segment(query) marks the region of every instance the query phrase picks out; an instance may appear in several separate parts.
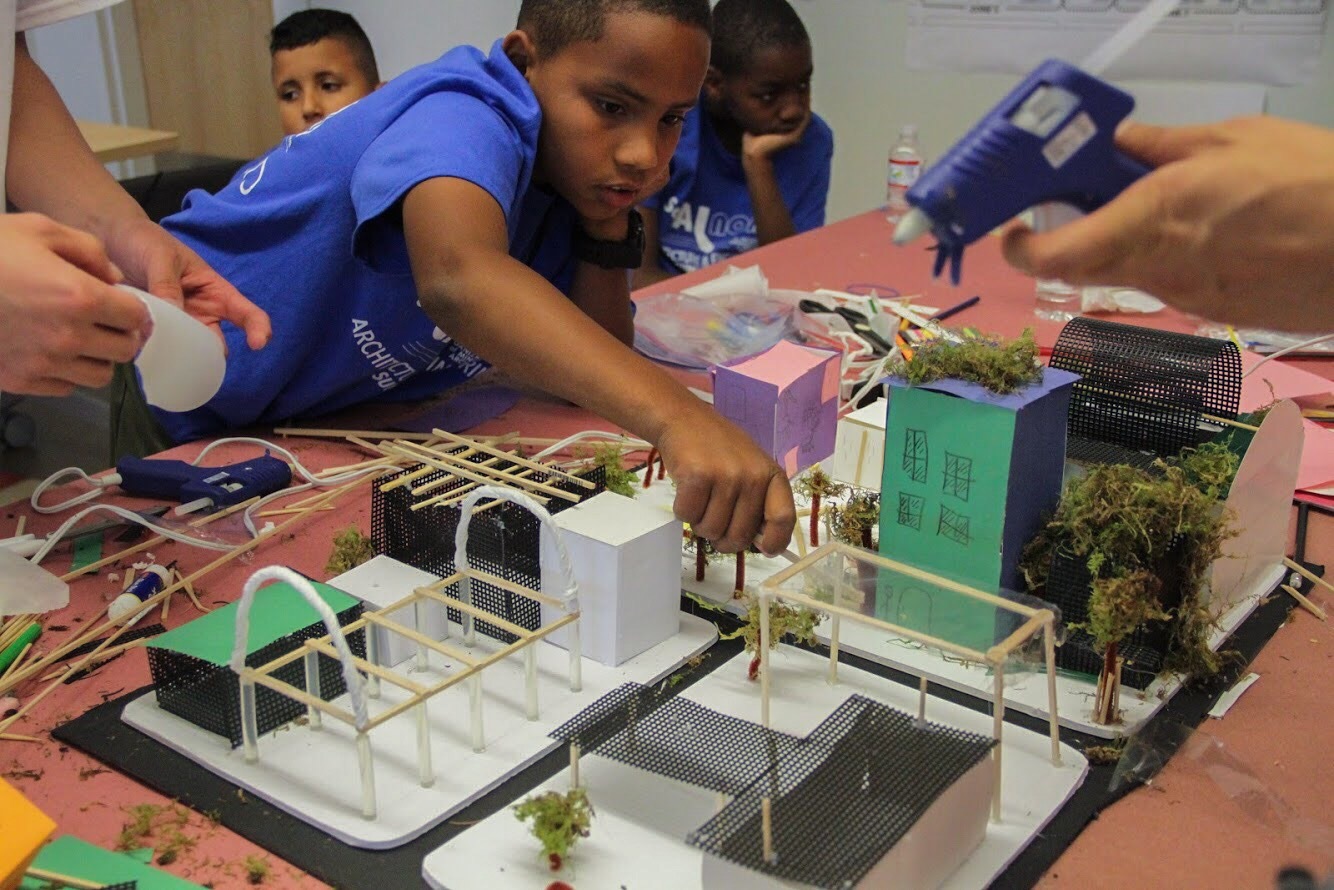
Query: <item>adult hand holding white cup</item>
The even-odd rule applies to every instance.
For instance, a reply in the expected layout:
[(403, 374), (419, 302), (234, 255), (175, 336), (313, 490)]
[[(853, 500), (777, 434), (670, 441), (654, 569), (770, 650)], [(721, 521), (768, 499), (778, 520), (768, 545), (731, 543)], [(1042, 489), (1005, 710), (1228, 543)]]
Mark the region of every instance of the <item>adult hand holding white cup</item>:
[(150, 313), (151, 325), (144, 344), (134, 362), (140, 374), (144, 395), (149, 404), (167, 411), (179, 412), (192, 410), (206, 404), (220, 389), (226, 371), (226, 360), (223, 342), (214, 331), (175, 305), (131, 286), (118, 285), (142, 301)]

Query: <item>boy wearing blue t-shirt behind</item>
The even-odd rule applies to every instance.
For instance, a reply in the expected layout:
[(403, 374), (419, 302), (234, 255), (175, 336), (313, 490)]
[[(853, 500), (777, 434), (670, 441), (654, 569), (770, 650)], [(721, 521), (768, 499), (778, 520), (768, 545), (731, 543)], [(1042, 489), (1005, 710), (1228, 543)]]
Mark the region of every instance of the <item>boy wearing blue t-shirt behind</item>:
[(260, 353), (245, 349), (240, 331), (226, 330), (230, 359), (222, 389), (205, 407), (189, 413), (154, 412), (170, 441), (186, 441), (241, 427), (327, 413), (362, 401), (424, 399), (470, 378), (491, 363), (510, 376), (587, 407), (656, 445), (677, 483), (676, 514), (725, 550), (757, 544), (771, 554), (786, 548), (795, 519), (791, 492), (784, 474), (746, 435), (629, 347), (633, 334), (626, 272), (642, 260), (642, 232), (633, 208), (667, 169), (685, 113), (695, 104), (709, 58), (708, 0), (523, 0), (517, 27), (487, 53), (464, 46), (395, 79), (247, 166), (216, 196), (196, 192), (166, 226), (273, 317), (273, 339)]
[(635, 276), (637, 287), (715, 263), (737, 254), (824, 225), (833, 150), (833, 132), (810, 108), (810, 86), (813, 70), (811, 42), (801, 20), (787, 0), (719, 0), (713, 11), (713, 44), (700, 107), (689, 113), (666, 187), (646, 203), (645, 235), (649, 259)]

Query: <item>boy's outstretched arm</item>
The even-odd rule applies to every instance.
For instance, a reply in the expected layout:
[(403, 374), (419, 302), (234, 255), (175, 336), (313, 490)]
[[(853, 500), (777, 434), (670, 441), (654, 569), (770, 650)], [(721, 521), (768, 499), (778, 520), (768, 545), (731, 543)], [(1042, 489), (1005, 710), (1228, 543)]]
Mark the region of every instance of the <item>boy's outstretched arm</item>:
[(539, 275), (508, 255), (506, 223), (501, 209), (488, 192), (465, 180), (437, 177), (415, 186), (403, 202), (403, 220), (412, 268), (423, 308), (443, 330), (509, 375), (577, 403), (657, 445), (677, 485), (675, 514), (723, 551), (736, 551), (755, 543), (770, 555), (787, 548), (796, 517), (786, 474), (742, 432), (590, 318)]

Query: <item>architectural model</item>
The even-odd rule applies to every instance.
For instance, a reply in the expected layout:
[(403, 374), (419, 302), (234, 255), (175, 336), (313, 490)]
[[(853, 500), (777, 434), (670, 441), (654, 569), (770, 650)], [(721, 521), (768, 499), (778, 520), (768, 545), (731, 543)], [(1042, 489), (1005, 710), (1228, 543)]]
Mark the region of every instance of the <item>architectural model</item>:
[(782, 341), (758, 356), (713, 368), (713, 397), (716, 410), (741, 428), (792, 477), (833, 453), (839, 403), (840, 356), (837, 352), (800, 346), (786, 341)]
[[(463, 613), (463, 647), (429, 637), (374, 611), (343, 627), (307, 580), (286, 569), (273, 567), (256, 572), (246, 584), (237, 608), (235, 642), (230, 666), (239, 679), (242, 733), (246, 762), (255, 763), (259, 758), (256, 687), (263, 686), (306, 706), (310, 730), (318, 730), (325, 715), (355, 728), (361, 784), (361, 815), (370, 820), (378, 815), (370, 731), (397, 717), (412, 711), (418, 728), (417, 760), (420, 782), (426, 788), (435, 782), (427, 703), (442, 691), (467, 681), (470, 697), (469, 729), (475, 752), (485, 749), (483, 677), (485, 670), (497, 661), (522, 653), (524, 659), (526, 708), (530, 720), (536, 720), (539, 712), (535, 643), (556, 631), (568, 626), (569, 684), (573, 692), (582, 686), (578, 595), (568, 557), (558, 539), (554, 544), (563, 588), (554, 597), (468, 566), (467, 549), (468, 530), (473, 508), (483, 499), (521, 503), (545, 524), (551, 524), (551, 516), (519, 493), (482, 485), (469, 493), (462, 504), (463, 517), (455, 536), (457, 572), (431, 586), (420, 588), (384, 611), (392, 613), (434, 602)], [(259, 588), (268, 580), (284, 580), (301, 593), (320, 614), (329, 635), (305, 642), (302, 648), (254, 668), (245, 664), (249, 609)], [(426, 668), (428, 651), (434, 651), (460, 665), (451, 675), (429, 686), (380, 665), (373, 651), (367, 660), (351, 653), (345, 633), (362, 629), (372, 624), (417, 643), (417, 667)], [(556, 609), (559, 618), (532, 632), (502, 619), (473, 603), (473, 585), (486, 585)], [(351, 711), (327, 702), (320, 692), (319, 655), (338, 657), (351, 702)], [(514, 643), (481, 658), (463, 648), (474, 646), (478, 620), (500, 627), (516, 637)], [(380, 681), (391, 683), (408, 692), (409, 696), (372, 717), (367, 699), (378, 697)], [(274, 676), (278, 669), (298, 661), (305, 663), (305, 684), (301, 687)]]

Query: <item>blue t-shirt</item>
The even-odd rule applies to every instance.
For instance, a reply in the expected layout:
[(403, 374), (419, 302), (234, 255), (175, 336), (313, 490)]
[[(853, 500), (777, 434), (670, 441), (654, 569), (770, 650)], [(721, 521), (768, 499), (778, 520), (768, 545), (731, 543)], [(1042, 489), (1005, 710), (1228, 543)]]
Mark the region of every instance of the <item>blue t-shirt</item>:
[[(680, 141), (671, 163), (669, 184), (645, 204), (658, 210), (660, 253), (658, 263), (666, 271), (674, 273), (694, 271), (758, 246), (757, 229), (741, 159), (725, 148), (707, 112), (698, 106), (686, 116)], [(782, 196), (798, 233), (823, 226), (833, 157), (833, 133), (822, 119), (814, 114), (800, 142), (774, 156), (775, 173)]]
[[(252, 353), (241, 330), (224, 324), (229, 360), (221, 391), (205, 407), (186, 413), (156, 412), (168, 433), (180, 442), (243, 426), (326, 413), (371, 399), (400, 400), (427, 398), (476, 375), (488, 365), (442, 332), (419, 307), (402, 226), (400, 202), (415, 185), (434, 177), (455, 177), (475, 183), (494, 197), (507, 218), (511, 254), (568, 293), (576, 265), (571, 248), (576, 213), (565, 200), (531, 183), (541, 119), (541, 108), (525, 80), (496, 43), (489, 54), (464, 46), (400, 76), (306, 132), (288, 138), (244, 169), (217, 195), (191, 192), (182, 211), (162, 224), (272, 317), (273, 338), (266, 348)], [(467, 220), (441, 219), (439, 225), (469, 225)]]

